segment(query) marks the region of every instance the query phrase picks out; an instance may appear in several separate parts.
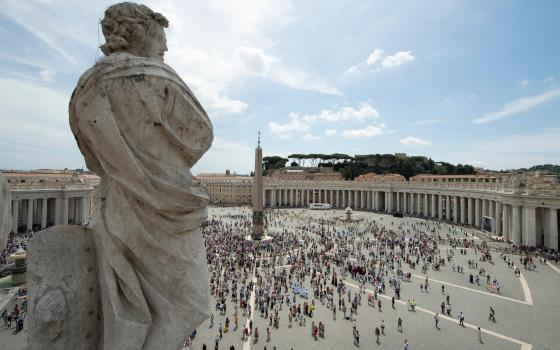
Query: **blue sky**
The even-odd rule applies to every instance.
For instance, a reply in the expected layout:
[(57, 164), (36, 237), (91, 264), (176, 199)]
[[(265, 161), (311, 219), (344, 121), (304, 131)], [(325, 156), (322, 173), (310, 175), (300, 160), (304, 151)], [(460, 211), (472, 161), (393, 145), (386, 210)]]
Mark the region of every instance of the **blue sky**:
[[(556, 1), (345, 1), (229, 0), (186, 1), (156, 0), (143, 2), (171, 20), (167, 33), (169, 50), (164, 58), (193, 90), (213, 120), (215, 142), (192, 172), (221, 172), (227, 168), (245, 174), (251, 170), (257, 131), (262, 131), (264, 156), (297, 153), (335, 153), (360, 154), (404, 152), (410, 155), (425, 155), (441, 161), (466, 163), (492, 169), (505, 169), (545, 163), (560, 163), (560, 47), (558, 43), (560, 2)], [(0, 12), (0, 169), (73, 168), (85, 166), (68, 125), (67, 107), (70, 95), (80, 75), (102, 55), (98, 47), (104, 41), (97, 22), (110, 2), (66, 0), (4, 0)]]

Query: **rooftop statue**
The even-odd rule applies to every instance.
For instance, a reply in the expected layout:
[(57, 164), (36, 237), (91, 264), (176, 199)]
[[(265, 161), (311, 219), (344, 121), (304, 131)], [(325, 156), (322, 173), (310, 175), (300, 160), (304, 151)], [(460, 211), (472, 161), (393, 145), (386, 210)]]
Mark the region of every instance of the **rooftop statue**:
[(101, 22), (105, 43), (100, 47), (105, 56), (82, 75), (72, 95), (69, 106), (70, 126), (88, 167), (102, 178), (97, 193), (98, 204), (89, 227), (93, 235), (100, 307), (96, 349), (178, 349), (185, 340), (209, 315), (208, 277), (204, 242), (198, 226), (206, 218), (209, 199), (206, 188), (191, 176), (190, 170), (209, 148), (213, 139), (212, 125), (206, 113), (192, 92), (173, 69), (164, 63), (164, 54), (167, 50), (164, 28), (168, 27), (168, 19), (142, 5), (127, 2), (109, 6)]

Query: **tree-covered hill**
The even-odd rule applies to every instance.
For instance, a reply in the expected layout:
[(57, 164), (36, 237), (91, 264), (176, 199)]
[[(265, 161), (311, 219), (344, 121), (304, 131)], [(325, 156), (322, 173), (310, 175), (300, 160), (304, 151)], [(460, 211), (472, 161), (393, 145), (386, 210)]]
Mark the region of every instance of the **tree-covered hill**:
[(429, 158), (421, 156), (407, 156), (403, 154), (385, 154), (355, 155), (354, 157), (344, 154), (334, 153), (336, 154), (292, 154), (285, 158), (273, 156), (263, 158), (263, 167), (266, 173), (270, 170), (283, 168), (287, 166), (292, 167), (314, 167), (318, 166), (327, 167), (333, 167), (335, 171), (340, 171), (343, 175), (345, 179), (353, 179), (362, 174), (373, 172), (379, 174), (383, 174), (394, 173), (403, 175), (407, 178), (420, 174), (439, 174), (443, 175), (454, 174), (474, 174), (475, 170), (473, 166), (465, 164), (459, 164), (455, 165), (444, 162), (437, 162)]

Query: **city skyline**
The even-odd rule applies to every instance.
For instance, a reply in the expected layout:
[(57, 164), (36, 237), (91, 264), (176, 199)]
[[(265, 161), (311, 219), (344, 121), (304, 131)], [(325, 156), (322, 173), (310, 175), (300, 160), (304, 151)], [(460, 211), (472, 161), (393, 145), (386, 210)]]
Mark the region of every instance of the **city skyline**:
[[(538, 5), (500, 1), (492, 3), (461, 1), (450, 4), (404, 1), (397, 5), (370, 1), (353, 2), (352, 6), (330, 2), (271, 1), (185, 3), (169, 1), (141, 1), (170, 19), (170, 27), (166, 30), (169, 50), (165, 58), (191, 88), (209, 114), (214, 125), (215, 140), (210, 150), (195, 167), (192, 173), (233, 171), (247, 174), (251, 170), (257, 129), (263, 132), (263, 154), (285, 156), (294, 153), (332, 153), (361, 154), (401, 152), (456, 164), (463, 163), (498, 170), (548, 163), (558, 164), (560, 151), (558, 113), (560, 109), (559, 61), (560, 49), (554, 43), (560, 24), (554, 19), (560, 4), (549, 0)], [(98, 24), (104, 10), (113, 1), (83, 2), (59, 1), (6, 1), (0, 9), (0, 32), (2, 36), (0, 83), (3, 93), (0, 102), (0, 168), (17, 169), (86, 167), (68, 126), (67, 103), (79, 75), (103, 55), (97, 48), (103, 41)]]

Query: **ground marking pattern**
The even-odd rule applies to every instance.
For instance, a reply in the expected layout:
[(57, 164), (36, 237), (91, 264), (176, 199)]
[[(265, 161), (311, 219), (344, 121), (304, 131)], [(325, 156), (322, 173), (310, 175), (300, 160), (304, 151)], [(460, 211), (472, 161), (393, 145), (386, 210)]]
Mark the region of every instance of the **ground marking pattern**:
[(490, 296), (527, 305), (533, 305), (533, 300), (527, 283), (523, 277), (520, 279), (523, 289), (525, 297), (525, 301), (520, 300), (508, 297), (501, 295), (470, 288), (458, 285), (453, 283), (441, 281), (436, 279), (432, 279), (431, 277), (425, 275), (411, 274), (414, 277), (422, 279), (429, 278), (429, 282), (434, 282), (450, 286), (457, 288), (474, 292), (481, 294)]
[[(528, 343), (522, 341), (481, 327), (481, 332), (491, 335), (495, 337), (521, 345), (521, 350), (532, 350), (532, 345)], [(460, 320), (444, 315), (439, 315), (439, 317), (453, 323), (458, 324)], [(430, 310), (420, 307), (416, 306), (414, 309), (428, 314), (434, 316), (436, 313)], [(465, 327), (477, 330), (477, 326), (466, 322), (464, 322)], [(344, 282), (345, 285), (355, 288), (359, 290), (359, 286), (349, 282), (345, 281)], [(408, 304), (404, 301), (400, 300), (395, 300), (395, 302), (405, 306)], [(384, 299), (391, 300), (391, 297), (386, 295), (378, 294), (379, 297), (383, 297)], [(369, 289), (364, 290), (370, 293), (374, 293), (375, 292)]]

